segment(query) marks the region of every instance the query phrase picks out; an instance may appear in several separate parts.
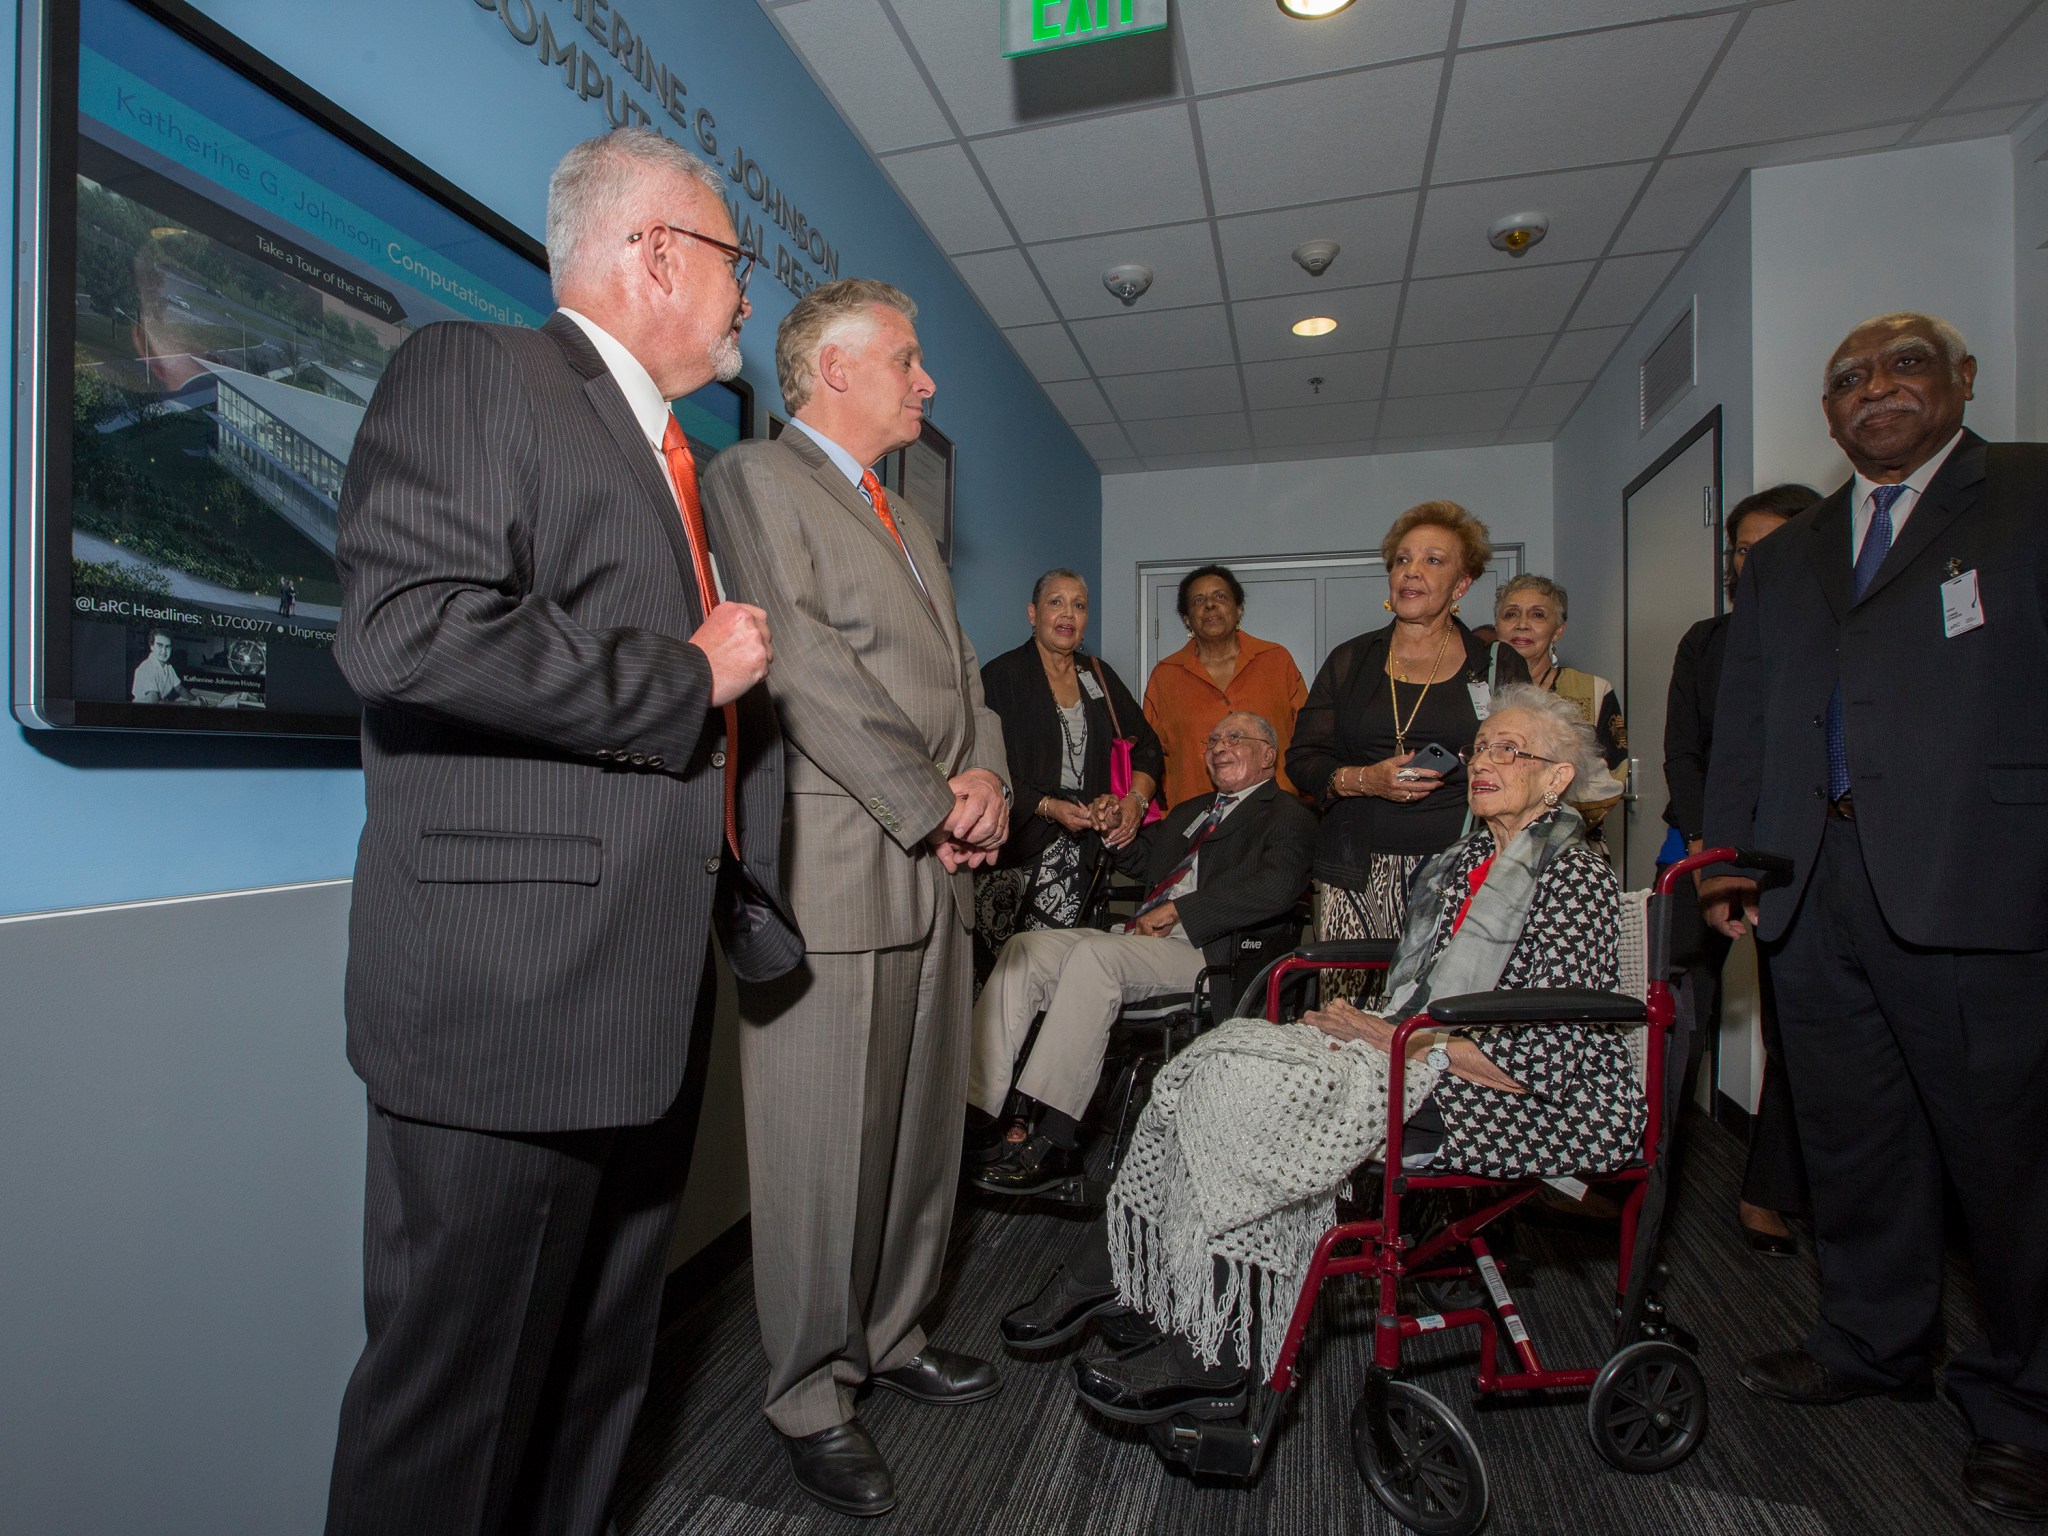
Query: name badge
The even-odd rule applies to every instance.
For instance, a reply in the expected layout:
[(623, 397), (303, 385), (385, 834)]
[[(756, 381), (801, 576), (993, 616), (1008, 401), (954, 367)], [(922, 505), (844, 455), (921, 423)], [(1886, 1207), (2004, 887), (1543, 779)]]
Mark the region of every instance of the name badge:
[(1490, 715), (1491, 700), (1490, 686), (1484, 681), (1474, 681), (1467, 684), (1468, 691), (1474, 712), (1478, 720), (1483, 721)]
[(1940, 589), (1945, 637), (1952, 638), (1983, 626), (1986, 622), (1981, 606), (1977, 572), (1974, 568), (1958, 574), (1943, 582)]
[(1078, 672), (1079, 685), (1083, 693), (1092, 700), (1101, 701), (1104, 697), (1103, 691), (1091, 672)]

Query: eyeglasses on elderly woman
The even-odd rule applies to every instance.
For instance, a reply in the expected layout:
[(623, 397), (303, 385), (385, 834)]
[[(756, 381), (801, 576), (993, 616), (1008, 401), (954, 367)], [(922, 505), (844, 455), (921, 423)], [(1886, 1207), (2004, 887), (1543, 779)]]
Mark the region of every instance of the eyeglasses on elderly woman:
[(1558, 759), (1542, 756), (1504, 742), (1489, 742), (1462, 749), (1457, 754), (1461, 762), (1469, 767), (1475, 760), (1482, 760), (1496, 767), (1507, 767), (1519, 758), (1546, 763), (1557, 763)]

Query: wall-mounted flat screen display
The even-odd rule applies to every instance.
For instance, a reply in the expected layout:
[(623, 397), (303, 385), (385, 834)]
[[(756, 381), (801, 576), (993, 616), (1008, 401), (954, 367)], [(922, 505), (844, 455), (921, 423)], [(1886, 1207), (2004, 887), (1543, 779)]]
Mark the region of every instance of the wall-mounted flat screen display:
[[(391, 354), (420, 326), (453, 319), (537, 326), (552, 308), (541, 247), (182, 5), (165, 0), (50, 0), (24, 6), (22, 233), (28, 242), (20, 323), (30, 355), (17, 428), (15, 713), (32, 726), (354, 734), (359, 709), (331, 655), (340, 599), (333, 557), (340, 490), (355, 436)], [(713, 385), (675, 407), (702, 457), (751, 433), (751, 396), (743, 387)]]

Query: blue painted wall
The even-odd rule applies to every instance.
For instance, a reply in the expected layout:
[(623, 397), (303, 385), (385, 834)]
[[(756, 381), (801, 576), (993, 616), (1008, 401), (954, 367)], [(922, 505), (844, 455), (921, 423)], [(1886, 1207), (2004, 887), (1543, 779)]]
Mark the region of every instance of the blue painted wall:
[[(630, 0), (624, 13), (653, 55), (686, 81), (691, 109), (709, 108), (723, 164), (743, 146), (834, 245), (843, 276), (880, 276), (917, 297), (929, 365), (940, 386), (933, 418), (959, 445), (955, 572), (965, 627), (985, 657), (1018, 642), (1029, 579), (1050, 564), (1073, 565), (1099, 584), (1100, 479), (1090, 459), (753, 0)], [(343, 876), (350, 872), (361, 818), (361, 782), (349, 752), (309, 745), (94, 738), (0, 727), (0, 800), (12, 813), (0, 850), (0, 914)], [(602, 96), (586, 101), (515, 36), (489, 0), (356, 0), (342, 8), (288, 0), (198, 0), (200, 9), (490, 207), (537, 235), (542, 231), (547, 171), (569, 145), (608, 126)], [(749, 289), (758, 309), (743, 340), (759, 409), (780, 409), (772, 364), (773, 330), (795, 299), (766, 272)], [(575, 18), (587, 0), (506, 0), (518, 30), (538, 14), (564, 41), (593, 42)], [(0, 0), (12, 36), (17, 4)], [(11, 195), (0, 221), (11, 237)], [(737, 187), (743, 213), (760, 211)]]

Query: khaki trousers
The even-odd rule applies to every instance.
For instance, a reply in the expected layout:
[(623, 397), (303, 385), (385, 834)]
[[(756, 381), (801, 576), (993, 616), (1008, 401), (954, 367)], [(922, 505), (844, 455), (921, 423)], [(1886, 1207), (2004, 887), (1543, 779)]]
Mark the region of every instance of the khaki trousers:
[(974, 1008), (973, 1059), (969, 1080), (969, 1101), (991, 1114), (999, 1114), (1010, 1088), (1013, 1065), (1034, 1017), (1042, 1010), (1046, 1016), (1015, 1086), (1034, 1100), (1078, 1120), (1083, 1116), (1099, 1079), (1110, 1027), (1124, 1003), (1166, 993), (1191, 991), (1204, 963), (1202, 953), (1183, 938), (1130, 936), (1087, 929), (1026, 931), (1007, 942)]

